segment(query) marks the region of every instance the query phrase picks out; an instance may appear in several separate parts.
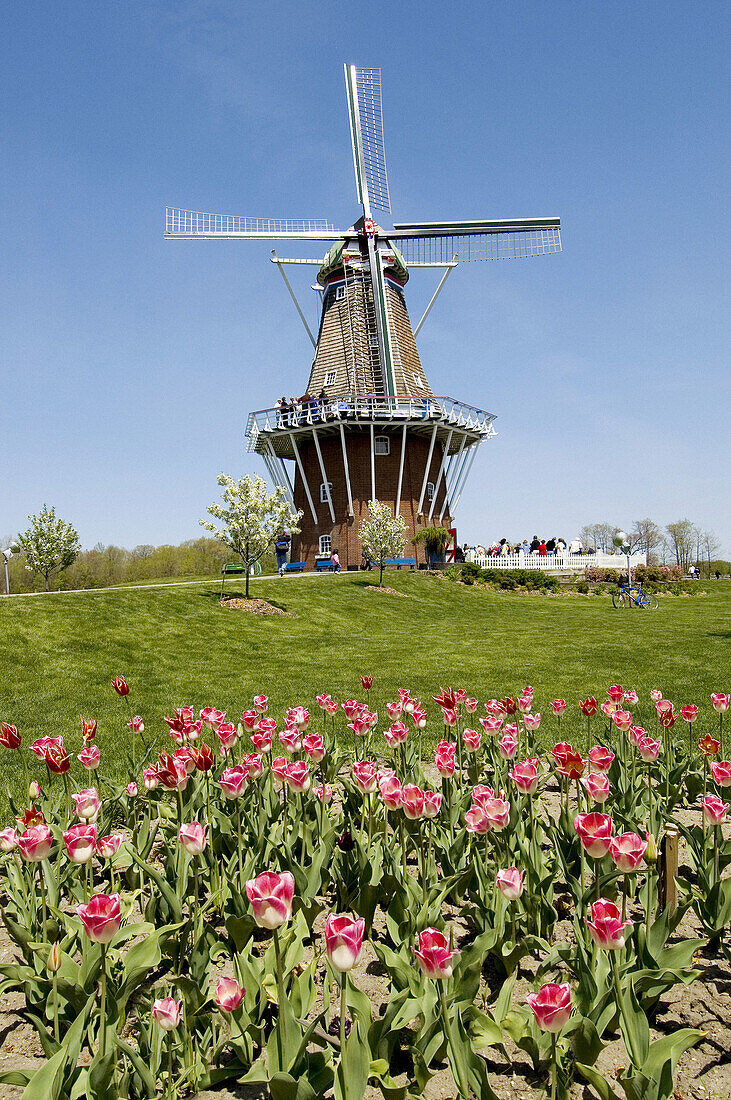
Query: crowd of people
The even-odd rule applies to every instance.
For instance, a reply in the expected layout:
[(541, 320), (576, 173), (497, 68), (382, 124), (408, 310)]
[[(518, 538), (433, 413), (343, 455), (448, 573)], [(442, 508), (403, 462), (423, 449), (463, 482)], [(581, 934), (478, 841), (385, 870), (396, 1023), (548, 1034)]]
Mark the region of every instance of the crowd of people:
[[(281, 396), (275, 403), (278, 429), (295, 426), (303, 422), (323, 422), (367, 414), (373, 416), (386, 399), (381, 395), (370, 393), (353, 398), (329, 395), (323, 388), (317, 396), (306, 393), (300, 398)], [(441, 406), (432, 399), (411, 397), (404, 400), (404, 407), (412, 416), (419, 415), (425, 418), (441, 414)]]
[(535, 534), (530, 542), (527, 538), (520, 542), (513, 544), (504, 538), (488, 547), (480, 545), (470, 547), (467, 543), (458, 548), (455, 558), (456, 562), (473, 562), (480, 558), (501, 557), (516, 555), (547, 557), (566, 553), (594, 555), (596, 551), (592, 548), (585, 550), (581, 538), (575, 537), (568, 543), (562, 537), (540, 538)]

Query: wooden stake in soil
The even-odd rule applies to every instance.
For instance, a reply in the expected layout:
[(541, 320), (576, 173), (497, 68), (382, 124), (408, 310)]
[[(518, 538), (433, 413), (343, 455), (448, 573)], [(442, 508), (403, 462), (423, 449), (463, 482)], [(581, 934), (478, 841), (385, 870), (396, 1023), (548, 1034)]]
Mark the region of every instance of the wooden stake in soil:
[(666, 828), (662, 844), (661, 887), (664, 907), (668, 907), (672, 914), (677, 908), (677, 890), (676, 879), (678, 872), (679, 829), (675, 825), (669, 824)]

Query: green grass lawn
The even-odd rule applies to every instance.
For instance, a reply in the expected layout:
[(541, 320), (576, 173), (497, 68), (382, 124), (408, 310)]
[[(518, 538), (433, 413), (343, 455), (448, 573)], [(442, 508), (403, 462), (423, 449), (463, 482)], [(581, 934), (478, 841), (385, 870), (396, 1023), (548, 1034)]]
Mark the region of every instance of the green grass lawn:
[[(362, 696), (360, 674), (375, 676), (371, 700), (385, 718), (385, 704), (401, 685), (426, 700), (442, 685), (462, 686), (480, 699), (515, 693), (526, 683), (534, 685), (544, 741), (551, 744), (557, 730), (548, 705), (556, 697), (566, 698), (573, 710), (561, 734), (585, 728), (574, 703), (588, 693), (602, 697), (613, 681), (637, 689), (642, 701), (635, 718), (650, 723), (647, 692), (656, 686), (679, 705), (693, 701), (703, 708), (696, 730), (717, 725), (708, 699), (711, 691), (729, 690), (729, 638), (731, 634), (731, 583), (708, 583), (706, 597), (663, 597), (659, 611), (614, 611), (607, 596), (498, 594), (423, 575), (391, 572), (385, 582), (409, 597), (373, 594), (364, 588), (376, 576), (351, 575), (252, 581), (252, 595), (266, 596), (293, 616), (258, 616), (219, 607), (220, 581), (191, 587), (21, 597), (0, 601), (2, 668), (0, 675), (0, 717), (19, 726), (26, 745), (37, 736), (63, 733), (74, 752), (80, 749), (80, 714), (98, 718), (104, 772), (116, 772), (127, 714), (125, 704), (111, 690), (110, 679), (119, 673), (129, 680), (132, 712), (144, 716), (147, 733), (164, 745), (170, 745), (162, 715), (179, 704), (217, 705), (236, 720), (256, 692), (268, 694), (275, 717), (289, 704), (305, 703), (314, 715), (313, 729), (322, 728), (314, 695), (325, 690), (338, 700)], [(7, 783), (13, 784), (20, 774), (16, 755), (2, 750)], [(436, 705), (429, 705), (431, 734), (442, 735)], [(74, 762), (73, 778), (82, 786), (87, 774)], [(243, 590), (240, 577), (226, 585), (230, 594)]]

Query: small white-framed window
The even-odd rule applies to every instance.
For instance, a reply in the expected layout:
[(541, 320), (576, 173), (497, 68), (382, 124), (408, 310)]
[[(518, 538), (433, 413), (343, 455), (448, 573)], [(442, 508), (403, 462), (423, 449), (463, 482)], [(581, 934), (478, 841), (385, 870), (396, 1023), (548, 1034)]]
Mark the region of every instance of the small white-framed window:
[(418, 387), (418, 388), (422, 388), (422, 384), (421, 377), (417, 373), (413, 373), (413, 379), (414, 385)]
[(335, 300), (338, 301), (345, 299), (345, 286), (341, 285), (336, 288), (335, 295)]
[(390, 438), (387, 436), (376, 436), (374, 440), (374, 455), (390, 455)]
[(330, 387), (334, 385), (336, 381), (337, 377), (337, 370), (326, 371), (325, 380), (325, 386)]
[(328, 503), (328, 491), (331, 498), (332, 495), (332, 483), (328, 482), (329, 483), (321, 483), (320, 488), (320, 503)]
[(377, 334), (371, 333), (369, 337), (369, 344), (372, 349), (378, 349), (378, 338)]
[(332, 547), (332, 540), (330, 535), (325, 534), (319, 537), (319, 552), (321, 555), (330, 554)]
[(435, 485), (431, 482), (427, 482), (427, 498), (429, 502), (433, 501), (435, 492)]

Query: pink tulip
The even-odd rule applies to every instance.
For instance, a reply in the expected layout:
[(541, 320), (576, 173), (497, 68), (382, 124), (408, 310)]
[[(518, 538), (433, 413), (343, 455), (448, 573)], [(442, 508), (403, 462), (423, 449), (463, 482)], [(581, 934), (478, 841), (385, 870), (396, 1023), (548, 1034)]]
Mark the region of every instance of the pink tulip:
[(729, 804), (723, 802), (720, 797), (712, 794), (708, 794), (703, 798), (702, 803), (703, 816), (706, 823), (713, 826), (721, 825), (726, 819), (726, 815), (729, 808)]
[(173, 758), (178, 766), (182, 764), (185, 770), (186, 777), (192, 776), (196, 769), (196, 754), (197, 750), (186, 744), (176, 749), (173, 754)]
[(4, 853), (8, 853), (16, 849), (18, 839), (16, 829), (9, 827), (0, 831), (0, 852)]
[(617, 728), (622, 731), (628, 730), (632, 724), (632, 716), (630, 712), (625, 710), (620, 709), (615, 711), (612, 715), (612, 720)]
[(592, 940), (601, 948), (608, 950), (617, 950), (624, 947), (628, 931), (633, 927), (632, 921), (622, 921), (618, 907), (606, 899), (600, 899), (591, 906), (591, 919), (586, 921)]
[(610, 847), (612, 835), (612, 820), (610, 816), (594, 812), (578, 814), (574, 819), (574, 828), (582, 845), (589, 856), (596, 859), (601, 858), (608, 853)]
[(143, 768), (143, 785), (146, 790), (151, 791), (156, 789), (159, 784), (157, 769), (153, 767), (149, 767), (147, 768)]
[(220, 725), (225, 719), (225, 713), (215, 707), (211, 706), (202, 709), (200, 712), (200, 718), (201, 722), (208, 726), (212, 731), (216, 731)]
[(247, 753), (242, 756), (241, 766), (246, 769), (249, 779), (253, 779), (259, 777), (263, 772), (263, 759), (260, 753)]
[(180, 1020), (182, 1001), (177, 1002), (172, 998), (168, 997), (154, 1000), (151, 1014), (153, 1019), (163, 1031), (172, 1031), (177, 1028)]
[(376, 783), (376, 768), (371, 762), (363, 760), (357, 760), (353, 763), (352, 770), (353, 778), (360, 790), (364, 793), (369, 793), (375, 789)]
[(264, 732), (258, 731), (251, 736), (251, 741), (256, 751), (259, 753), (269, 752), (271, 750), (272, 742), (272, 735), (269, 731)]
[(326, 749), (323, 737), (318, 734), (309, 734), (302, 740), (302, 746), (306, 754), (313, 762), (318, 763), (323, 760), (326, 754)]
[(271, 718), (261, 717), (256, 726), (256, 731), (260, 733), (269, 733), (272, 737), (276, 729), (277, 723), (275, 719)]
[(286, 780), (286, 773), (290, 762), (285, 757), (281, 756), (272, 758), (270, 765), (270, 772), (275, 788), (280, 789), (284, 787)]
[(652, 689), (649, 693), (651, 700), (656, 703), (662, 699), (663, 695), (662, 691), (658, 689)]
[(532, 714), (524, 713), (523, 722), (526, 729), (533, 731), (539, 728), (541, 721), (541, 713)]
[(337, 715), (338, 711), (338, 703), (334, 701), (330, 701), (324, 708), (329, 716), (333, 718)]
[(403, 707), (402, 703), (399, 701), (386, 703), (386, 707), (387, 713), (392, 722), (400, 719), (402, 713)]
[(637, 747), (642, 739), (647, 738), (647, 731), (642, 727), (634, 725), (627, 731), (627, 736), (630, 742)]
[(302, 747), (302, 739), (297, 727), (286, 729), (279, 733), (278, 740), (287, 751), (292, 752), (298, 752)]
[(109, 834), (97, 840), (95, 851), (100, 858), (108, 859), (113, 857), (119, 849), (123, 841), (122, 834)]
[(607, 717), (611, 719), (615, 712), (620, 709), (620, 704), (610, 701), (601, 702), (600, 708), (601, 712)]
[(334, 791), (333, 787), (327, 784), (312, 787), (312, 792), (315, 797), (325, 805), (329, 804), (332, 800), (334, 796)]
[(625, 691), (623, 698), (624, 703), (632, 706), (636, 705), (639, 701), (638, 693), (632, 689)]
[(558, 1034), (568, 1021), (571, 1014), (571, 991), (568, 983), (547, 983), (536, 993), (529, 993), (526, 997), (526, 1002), (534, 1013), (537, 1025), (542, 1030), (552, 1034)]
[(40, 796), (41, 792), (39, 783), (35, 780), (32, 780), (29, 785), (28, 793), (31, 801), (38, 799)]
[(711, 774), (718, 787), (725, 788), (731, 786), (731, 761), (712, 761), (710, 765)]
[(656, 700), (656, 711), (659, 716), (673, 711), (673, 703), (670, 701), (665, 699)]
[(379, 780), (379, 789), (382, 800), (388, 811), (394, 811), (400, 808), (401, 804), (401, 792), (402, 788), (400, 782), (396, 776), (385, 776)]
[(408, 728), (402, 721), (394, 721), (388, 730), (384, 730), (384, 736), (389, 745), (394, 746), (401, 744), (406, 740), (408, 733)]
[(495, 830), (501, 830), (505, 828), (509, 822), (510, 812), (510, 802), (499, 798), (494, 798), (483, 801), (481, 805), (483, 812), (489, 823), (490, 827)]
[(53, 835), (49, 827), (45, 824), (38, 824), (27, 829), (17, 837), (17, 845), (23, 859), (27, 862), (40, 862), (49, 856), (53, 843)]
[(324, 693), (320, 693), (316, 698), (317, 704), (324, 710), (328, 704), (332, 702), (331, 695)]
[(534, 759), (528, 759), (524, 761), (516, 763), (510, 773), (509, 773), (519, 791), (525, 794), (532, 795), (537, 791), (539, 776), (538, 765), (538, 761)]
[(500, 732), (504, 722), (504, 717), (488, 716), (484, 718), (479, 718), (479, 722), (487, 735), (494, 735)]
[(327, 919), (325, 925), (325, 940), (327, 956), (334, 969), (342, 973), (351, 970), (357, 961), (361, 951), (365, 928), (365, 922), (363, 918), (354, 920), (345, 915), (336, 915), (330, 914)]
[(135, 798), (138, 794), (138, 787), (137, 783), (133, 781), (128, 784), (125, 788), (125, 793), (131, 798)]
[(505, 709), (502, 702), (496, 699), (492, 699), (485, 702), (484, 707), (488, 716), (496, 718), (500, 718), (504, 719), (505, 713)]
[(680, 708), (680, 715), (687, 722), (692, 723), (696, 721), (698, 714), (698, 707), (693, 704), (687, 704)]
[(402, 787), (400, 803), (403, 811), (406, 817), (411, 820), (417, 820), (424, 815), (424, 806), (425, 802), (424, 791), (415, 784), (407, 784)]
[(253, 732), (259, 720), (259, 712), (255, 710), (249, 710), (243, 712), (241, 717), (242, 723), (246, 732), (249, 733)]
[(436, 769), (442, 777), (449, 777), (453, 775), (456, 767), (456, 758), (455, 754), (456, 744), (444, 741), (439, 743), (435, 751), (434, 760)]
[(565, 700), (557, 699), (551, 703), (554, 715), (558, 717), (562, 717), (565, 713), (567, 705)]
[(97, 825), (78, 824), (68, 829), (62, 834), (68, 855), (71, 861), (77, 864), (84, 864), (90, 861), (93, 857), (97, 840)]
[(488, 833), (490, 829), (490, 822), (482, 807), (478, 804), (473, 804), (465, 814), (465, 827), (467, 831), (479, 835), (484, 835)]
[(426, 791), (424, 791), (424, 807), (423, 816), (426, 818), (435, 818), (439, 813), (441, 808), (443, 797), (440, 792)]
[(642, 737), (637, 744), (637, 747), (641, 757), (644, 762), (654, 762), (658, 757), (661, 746), (661, 741), (656, 741), (649, 737)]
[(118, 894), (97, 894), (92, 896), (88, 904), (77, 905), (76, 912), (81, 920), (87, 935), (93, 942), (108, 944), (115, 936), (121, 925), (121, 909), (120, 898)]
[(100, 760), (100, 750), (96, 745), (90, 744), (85, 746), (77, 756), (77, 758), (84, 767), (90, 770), (94, 770), (99, 766)]
[(496, 793), (492, 787), (485, 784), (476, 784), (472, 790), (472, 795), (473, 803), (482, 807), (485, 802), (496, 797)]
[(288, 708), (285, 721), (288, 727), (293, 728), (297, 728), (301, 733), (306, 729), (309, 724), (310, 718), (309, 711), (302, 706)]
[(462, 735), (463, 743), (466, 749), (470, 752), (475, 752), (480, 748), (481, 740), (481, 734), (477, 731), (473, 729), (465, 729)]
[(647, 841), (642, 839), (639, 835), (631, 832), (627, 832), (612, 838), (610, 845), (610, 855), (618, 871), (625, 873), (635, 871), (643, 859), (647, 848)]
[(426, 727), (427, 717), (426, 712), (420, 709), (414, 708), (411, 712), (411, 716), (414, 727), (422, 730)]
[(253, 702), (254, 708), (260, 713), (265, 713), (268, 709), (269, 701), (267, 695), (259, 694), (253, 697)]
[(230, 1013), (236, 1010), (242, 1002), (245, 995), (245, 990), (234, 978), (228, 977), (220, 977), (217, 983), (214, 1001), (217, 1007), (223, 1012)]
[(711, 700), (715, 711), (720, 714), (724, 713), (728, 710), (731, 697), (729, 694), (719, 693), (711, 693)]
[(98, 793), (95, 788), (90, 788), (81, 790), (71, 796), (75, 805), (75, 810), (78, 817), (88, 822), (96, 822), (100, 808), (100, 801)]
[(517, 708), (520, 713), (524, 715), (528, 714), (532, 708), (533, 704), (533, 696), (522, 695), (517, 700)]
[(201, 854), (206, 847), (208, 826), (203, 825), (196, 821), (181, 825), (179, 831), (178, 838), (182, 847), (189, 855), (196, 856)]
[(590, 749), (588, 756), (593, 769), (597, 772), (608, 773), (616, 755), (608, 748), (598, 745)]
[(252, 907), (256, 924), (272, 931), (291, 919), (295, 884), (293, 875), (289, 872), (264, 872), (255, 878), (247, 881), (245, 886), (247, 897)]
[(608, 689), (607, 694), (611, 702), (618, 703), (622, 703), (624, 696), (624, 689), (621, 685), (615, 684)]
[(445, 725), (453, 728), (457, 722), (457, 715), (456, 711), (450, 708), (442, 708), (443, 712), (443, 717)]
[(592, 773), (587, 776), (580, 779), (581, 784), (584, 788), (592, 801), (599, 804), (603, 803), (609, 796), (610, 791), (608, 778), (606, 774), (600, 772), (598, 773)]
[(304, 793), (309, 790), (311, 783), (310, 765), (304, 761), (294, 761), (288, 765), (285, 776), (286, 782), (290, 790), (296, 793)]
[(450, 950), (448, 941), (442, 932), (434, 928), (428, 928), (419, 934), (419, 948), (412, 948), (420, 969), (426, 976), (435, 980), (441, 980), (451, 978), (453, 971), (452, 959), (460, 953), (455, 950)]
[(474, 713), (476, 709), (478, 703), (477, 699), (471, 697), (467, 697), (464, 701), (464, 705), (466, 712), (470, 713)]
[(219, 781), (219, 784), (225, 797), (230, 800), (240, 798), (243, 794), (248, 782), (249, 777), (247, 768), (242, 765), (238, 765), (224, 770)]
[(498, 748), (501, 758), (507, 760), (513, 760), (517, 754), (518, 744), (517, 739), (506, 733), (498, 743)]
[(511, 902), (520, 898), (524, 890), (524, 882), (525, 872), (518, 870), (515, 866), (504, 870), (499, 870), (496, 875), (496, 885), (500, 892), (507, 901)]

